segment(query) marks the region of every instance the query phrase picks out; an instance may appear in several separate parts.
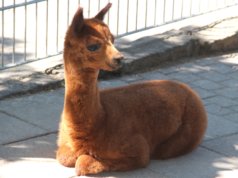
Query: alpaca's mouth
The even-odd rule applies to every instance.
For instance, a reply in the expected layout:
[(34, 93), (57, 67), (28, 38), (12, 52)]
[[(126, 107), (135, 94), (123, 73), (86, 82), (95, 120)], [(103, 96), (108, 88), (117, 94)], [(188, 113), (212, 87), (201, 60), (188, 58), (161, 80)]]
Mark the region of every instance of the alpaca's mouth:
[(114, 60), (114, 61), (110, 63), (108, 61), (107, 65), (113, 70), (117, 70), (122, 67), (122, 63), (121, 60)]

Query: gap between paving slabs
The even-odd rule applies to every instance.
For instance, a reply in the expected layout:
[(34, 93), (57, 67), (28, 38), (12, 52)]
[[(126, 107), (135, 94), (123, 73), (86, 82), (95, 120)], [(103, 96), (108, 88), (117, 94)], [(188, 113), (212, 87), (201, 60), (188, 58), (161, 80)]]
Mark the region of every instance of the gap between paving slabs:
[[(199, 57), (203, 57), (228, 53), (237, 50), (238, 42), (238, 27), (236, 31), (233, 30), (226, 34), (226, 31), (221, 31), (227, 35), (220, 36), (220, 32), (217, 27), (222, 29), (226, 23), (230, 23), (235, 27), (234, 23), (238, 21), (238, 17), (232, 17), (230, 18), (218, 21), (203, 27), (186, 27), (179, 30), (173, 30), (160, 34), (141, 38), (132, 42), (118, 39), (116, 45), (120, 51), (124, 54), (125, 58), (122, 68), (114, 72), (109, 72), (101, 71), (99, 78), (102, 79), (106, 79), (152, 70), (161, 67), (161, 68), (193, 60)], [(30, 83), (22, 82), (24, 78), (12, 81), (7, 79), (0, 83), (0, 99), (6, 99), (10, 97), (15, 97), (27, 94), (31, 94), (46, 90), (52, 90), (64, 86), (63, 64), (61, 63), (47, 68), (43, 71), (27, 75), (26, 77), (30, 78)], [(207, 35), (207, 39), (203, 37)], [(209, 34), (211, 31), (213, 35)], [(212, 36), (218, 36), (215, 38)], [(3, 89), (1, 90), (1, 84)]]

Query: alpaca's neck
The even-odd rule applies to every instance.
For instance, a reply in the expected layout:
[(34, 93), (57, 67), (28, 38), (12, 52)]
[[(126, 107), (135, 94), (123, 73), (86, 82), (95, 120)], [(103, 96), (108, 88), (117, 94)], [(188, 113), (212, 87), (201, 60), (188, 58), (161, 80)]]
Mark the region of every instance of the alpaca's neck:
[(64, 115), (63, 117), (71, 124), (80, 126), (80, 129), (85, 128), (83, 129), (89, 130), (96, 126), (102, 117), (102, 110), (100, 100), (100, 96), (97, 85), (97, 79), (99, 71), (93, 70), (84, 70), (70, 71), (65, 70), (65, 92)]

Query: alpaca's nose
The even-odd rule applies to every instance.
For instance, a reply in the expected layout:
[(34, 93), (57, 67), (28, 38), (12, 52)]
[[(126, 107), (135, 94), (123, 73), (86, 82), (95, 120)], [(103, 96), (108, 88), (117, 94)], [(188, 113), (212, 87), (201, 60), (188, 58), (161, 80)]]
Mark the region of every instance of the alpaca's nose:
[(120, 53), (118, 53), (114, 58), (113, 60), (119, 63), (122, 62), (120, 61), (124, 59), (124, 56)]

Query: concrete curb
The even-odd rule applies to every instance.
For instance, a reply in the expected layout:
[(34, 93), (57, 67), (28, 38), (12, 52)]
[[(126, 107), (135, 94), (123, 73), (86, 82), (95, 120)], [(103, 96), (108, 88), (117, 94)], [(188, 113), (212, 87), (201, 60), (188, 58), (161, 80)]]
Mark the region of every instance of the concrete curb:
[[(238, 28), (228, 32), (221, 29), (226, 27), (227, 22), (230, 21), (229, 25), (230, 24), (235, 25), (235, 21), (238, 21), (238, 17), (232, 17), (230, 18), (215, 22), (206, 26), (197, 28), (191, 27), (183, 28), (179, 30), (175, 30), (171, 31), (161, 34), (143, 38), (135, 41), (129, 46), (123, 47), (119, 47), (120, 51), (126, 54), (126, 58), (125, 65), (118, 71), (116, 73), (121, 75), (134, 73), (148, 70), (149, 69), (179, 62), (184, 61), (192, 60), (198, 57), (202, 56), (215, 55), (229, 52), (234, 51), (238, 49)], [(204, 38), (202, 35), (208, 31), (213, 32), (213, 37)], [(109, 75), (109, 77), (111, 73), (105, 73), (104, 76)], [(226, 33), (226, 35), (220, 35), (220, 33)], [(222, 28), (219, 30), (215, 29), (217, 28)]]
[[(100, 72), (100, 79), (105, 79), (118, 76), (136, 73), (149, 70), (153, 68), (169, 65), (183, 61), (191, 60), (201, 56), (219, 54), (237, 50), (238, 42), (238, 28), (236, 24), (238, 24), (238, 16), (237, 16), (224, 19), (202, 27), (189, 27), (168, 31), (164, 33), (151, 36), (143, 37), (131, 42), (123, 38), (122, 39), (118, 39), (116, 45), (120, 51), (124, 54), (126, 59), (122, 68), (115, 72)], [(21, 66), (14, 68), (1, 71), (0, 94), (0, 100), (30, 93), (35, 93), (44, 90), (49, 90), (63, 86), (63, 73), (62, 56), (59, 56), (52, 59), (47, 59), (47, 60)], [(43, 63), (37, 69), (32, 70), (33, 66), (39, 65), (39, 63)]]

